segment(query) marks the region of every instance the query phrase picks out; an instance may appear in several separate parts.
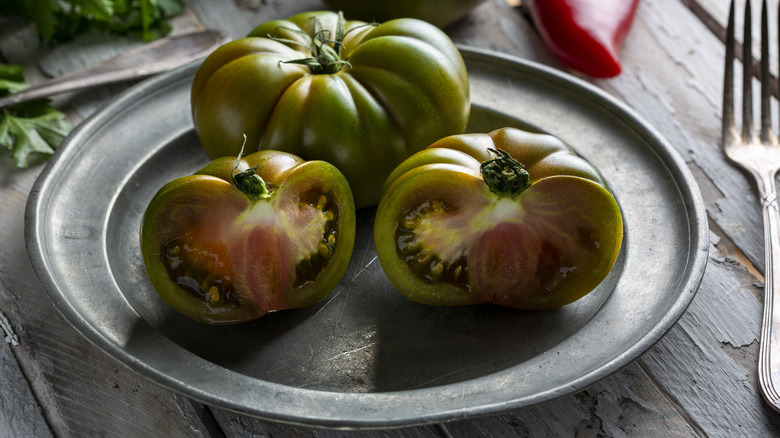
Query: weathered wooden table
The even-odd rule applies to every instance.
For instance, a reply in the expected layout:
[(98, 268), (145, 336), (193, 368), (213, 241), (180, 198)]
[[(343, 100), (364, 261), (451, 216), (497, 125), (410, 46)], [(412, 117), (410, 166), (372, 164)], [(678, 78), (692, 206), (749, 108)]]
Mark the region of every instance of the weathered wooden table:
[[(727, 0), (643, 0), (622, 52), (624, 72), (615, 79), (589, 81), (624, 102), (657, 129), (682, 156), (697, 181), (707, 207), (711, 240), (709, 262), (700, 289), (685, 314), (661, 341), (629, 366), (578, 393), (543, 405), (487, 417), (399, 429), (350, 432), (309, 428), (263, 421), (194, 402), (145, 380), (110, 358), (79, 335), (53, 307), (32, 270), (24, 240), (25, 206), (32, 186), (44, 164), (16, 170), (7, 154), (0, 154), (0, 335), (0, 422), (0, 436), (342, 436), (701, 436), (764, 436), (780, 434), (780, 415), (765, 406), (757, 389), (756, 366), (761, 310), (764, 261), (761, 216), (753, 185), (745, 175), (727, 162), (719, 147), (721, 94)], [(561, 65), (544, 47), (521, 9), (504, 0), (488, 0), (463, 20), (445, 30), (457, 43), (501, 52), (563, 69)], [(41, 47), (31, 31), (19, 22), (0, 17), (0, 51), (5, 61), (25, 65), (29, 82), (34, 82), (95, 62), (134, 43), (120, 39), (107, 45), (89, 37), (55, 49)], [(218, 2), (190, 0), (187, 12), (175, 21), (176, 32), (201, 27), (218, 28), (236, 39), (264, 20), (325, 7), (319, 0), (277, 0)], [(56, 98), (55, 103), (76, 125), (130, 85), (124, 83)], [(754, 17), (758, 17), (759, 5), (754, 3)], [(770, 10), (777, 10), (777, 1), (771, 1)]]

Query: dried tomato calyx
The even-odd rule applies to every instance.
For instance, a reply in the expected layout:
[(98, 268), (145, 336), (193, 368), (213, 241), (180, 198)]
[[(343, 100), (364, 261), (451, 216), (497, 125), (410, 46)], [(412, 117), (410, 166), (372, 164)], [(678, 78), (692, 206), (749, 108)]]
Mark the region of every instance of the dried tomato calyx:
[(341, 57), (344, 38), (351, 32), (364, 26), (355, 27), (349, 31), (345, 31), (345, 21), (343, 14), (339, 12), (335, 35), (331, 38), (330, 30), (323, 29), (320, 20), (313, 16), (314, 23), (314, 32), (312, 36), (301, 30), (282, 27), (280, 29), (293, 33), (301, 39), (304, 43), (292, 39), (275, 37), (268, 35), (268, 38), (284, 44), (305, 47), (313, 56), (287, 61), (282, 61), (282, 63), (300, 64), (308, 67), (313, 74), (331, 74), (336, 73), (346, 66), (351, 66), (349, 62)]
[(507, 152), (500, 149), (489, 149), (487, 150), (497, 155), (497, 157), (483, 162), (480, 167), (483, 180), (487, 184), (491, 191), (501, 197), (516, 198), (528, 188), (531, 186), (529, 174), (521, 163), (509, 155)]
[(246, 136), (244, 133), (244, 142), (238, 156), (231, 175), (234, 186), (252, 200), (255, 201), (262, 199), (268, 199), (270, 195), (267, 184), (256, 172), (258, 165), (252, 167), (241, 172), (236, 172), (240, 164), (246, 140)]
[(244, 171), (232, 174), (233, 183), (237, 188), (251, 199), (255, 201), (262, 199), (266, 199), (270, 197), (270, 193), (265, 182), (255, 171), (258, 166), (254, 166)]

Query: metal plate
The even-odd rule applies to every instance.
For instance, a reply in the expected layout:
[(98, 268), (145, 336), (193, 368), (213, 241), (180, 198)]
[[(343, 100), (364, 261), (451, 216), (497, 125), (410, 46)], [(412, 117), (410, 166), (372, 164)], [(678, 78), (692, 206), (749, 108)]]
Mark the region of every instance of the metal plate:
[(66, 139), (33, 188), (28, 204), (26, 238), (33, 267), (54, 304), (78, 331), (116, 360), (161, 385), (205, 403), (257, 417), (309, 425), (350, 428), (403, 426), (467, 418), (533, 405), (576, 392), (630, 363), (661, 338), (680, 317), (696, 292), (707, 260), (708, 234), (704, 207), (694, 180), (677, 154), (656, 132), (622, 104), (589, 84), (548, 68), (491, 53), (461, 47), (470, 74), (473, 108), (470, 130), (483, 132), (511, 124), (541, 130), (559, 136), (603, 172), (621, 206), (627, 231), (621, 255), (614, 271), (596, 291), (570, 306), (547, 312), (520, 312), (489, 305), (453, 308), (428, 307), (408, 301), (390, 285), (377, 261), (371, 233), (374, 209), (359, 211), (356, 246), (348, 271), (335, 291), (322, 302), (310, 308), (278, 312), (237, 327), (212, 327), (193, 322), (171, 311), (155, 293), (145, 273), (139, 250), (139, 222), (150, 199), (166, 181), (194, 172), (207, 162), (192, 128), (189, 106), (189, 89), (197, 64), (141, 83), (84, 122)]

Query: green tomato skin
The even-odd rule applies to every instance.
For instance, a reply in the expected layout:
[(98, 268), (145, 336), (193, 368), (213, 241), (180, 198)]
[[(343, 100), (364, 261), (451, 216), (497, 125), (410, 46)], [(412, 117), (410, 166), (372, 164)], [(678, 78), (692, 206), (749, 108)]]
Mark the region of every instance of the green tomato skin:
[(326, 4), (335, 10), (341, 10), (347, 15), (363, 21), (377, 21), (382, 22), (398, 18), (416, 18), (426, 21), (439, 27), (444, 28), (467, 15), (473, 9), (485, 0), (394, 0), (390, 1), (376, 0), (325, 0)]
[(378, 204), (382, 184), (391, 171), (406, 158), (440, 138), (464, 132), (470, 110), (469, 83), (462, 57), (447, 35), (430, 24), (414, 19), (398, 19), (374, 27), (358, 21), (346, 21), (347, 34), (341, 56), (350, 63), (335, 74), (314, 74), (305, 66), (284, 62), (312, 56), (295, 44), (286, 45), (268, 38), (274, 37), (303, 42), (300, 36), (289, 28), (313, 34), (313, 16), (334, 34), (338, 14), (331, 12), (312, 12), (261, 24), (247, 37), (223, 45), (204, 60), (193, 81), (191, 103), (194, 124), (204, 150), (210, 158), (236, 156), (246, 134), (246, 150), (277, 150), (289, 152), (308, 160), (322, 160), (334, 164), (350, 182), (357, 208)]
[[(387, 179), (385, 193), (379, 205), (375, 222), (374, 237), (379, 260), (388, 278), (399, 291), (414, 301), (430, 305), (466, 305), (489, 303), (525, 310), (541, 310), (559, 307), (580, 299), (599, 285), (615, 264), (623, 239), (623, 225), (620, 209), (599, 172), (555, 137), (506, 128), (486, 134), (465, 134), (444, 138), (406, 160)], [(482, 179), (480, 164), (495, 157), (487, 149), (502, 149), (522, 163), (530, 174), (531, 186), (514, 199), (493, 193)]]
[[(144, 215), (140, 234), (142, 254), (148, 276), (161, 298), (176, 311), (194, 320), (215, 325), (237, 324), (258, 318), (272, 311), (309, 306), (323, 299), (338, 283), (346, 270), (354, 244), (355, 226), (354, 205), (346, 179), (333, 165), (319, 161), (305, 161), (294, 155), (276, 151), (261, 151), (242, 158), (236, 172), (258, 165), (256, 172), (272, 188), (270, 198), (253, 201), (231, 182), (237, 157), (220, 157), (192, 175), (178, 178), (163, 186), (153, 198)], [(322, 238), (323, 211), (312, 206), (321, 192), (328, 194), (330, 207), (338, 216), (333, 229), (338, 239), (331, 256), (315, 277), (296, 283), (297, 267), (301, 260), (315, 253)], [(227, 279), (234, 287), (231, 301), (209, 301), (180, 286), (183, 278), (187, 281), (193, 278), (200, 282), (206, 279)], [(194, 273), (175, 278), (166, 259), (172, 241), (193, 254), (189, 259), (183, 256), (184, 264)]]

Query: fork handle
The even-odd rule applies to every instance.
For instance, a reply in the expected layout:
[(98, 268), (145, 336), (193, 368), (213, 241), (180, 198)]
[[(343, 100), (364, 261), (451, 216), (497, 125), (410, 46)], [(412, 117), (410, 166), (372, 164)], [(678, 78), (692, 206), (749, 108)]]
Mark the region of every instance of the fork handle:
[(762, 195), (762, 206), (764, 226), (765, 248), (765, 272), (764, 305), (758, 363), (758, 377), (762, 395), (767, 403), (771, 405), (775, 410), (780, 410), (780, 394), (776, 385), (780, 385), (780, 301), (780, 282), (774, 273), (780, 273), (780, 209), (774, 173), (757, 178), (759, 185), (759, 191)]

